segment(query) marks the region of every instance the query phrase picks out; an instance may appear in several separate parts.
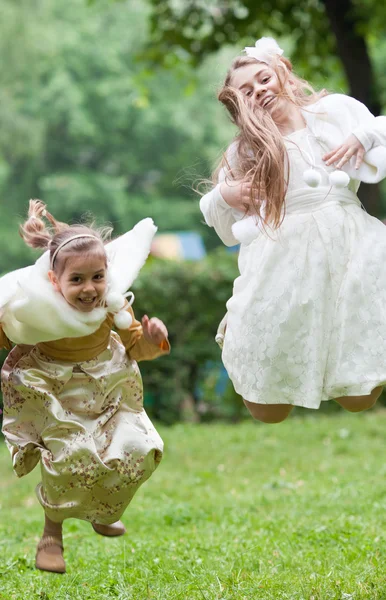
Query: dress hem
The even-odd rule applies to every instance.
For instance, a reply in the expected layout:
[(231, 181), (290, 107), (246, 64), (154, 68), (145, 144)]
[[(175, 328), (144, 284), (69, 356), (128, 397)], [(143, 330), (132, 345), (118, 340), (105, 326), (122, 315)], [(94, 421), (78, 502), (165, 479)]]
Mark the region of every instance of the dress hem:
[[(279, 404), (296, 406), (315, 410), (319, 409), (322, 402), (331, 401), (335, 400), (337, 397), (358, 396), (363, 396), (370, 395), (375, 388), (386, 385), (386, 374), (384, 378), (357, 384), (346, 385), (342, 384), (336, 386), (340, 391), (335, 394), (333, 393), (327, 394), (323, 394), (319, 402), (320, 403), (311, 403), (307, 404), (299, 402), (280, 401), (276, 398), (271, 402), (257, 400), (257, 399), (248, 398), (235, 386), (235, 391), (243, 397), (246, 401), (257, 404), (268, 405)], [(344, 388), (344, 393), (341, 392)]]

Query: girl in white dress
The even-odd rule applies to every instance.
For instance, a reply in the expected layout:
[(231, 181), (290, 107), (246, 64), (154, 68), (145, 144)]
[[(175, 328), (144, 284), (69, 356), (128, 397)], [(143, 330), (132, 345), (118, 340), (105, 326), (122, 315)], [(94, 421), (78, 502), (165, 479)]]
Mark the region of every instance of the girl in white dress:
[(386, 227), (365, 212), (357, 196), (360, 181), (374, 183), (386, 177), (386, 117), (373, 117), (364, 105), (348, 96), (314, 92), (311, 86), (293, 73), (291, 64), (273, 38), (261, 38), (254, 47), (245, 49), (247, 56), (235, 58), (218, 97), (240, 130), (215, 173), (215, 187), (201, 199), (200, 206), (207, 224), (213, 227), (226, 246), (240, 244), (239, 264), (240, 276), (235, 280), (233, 294), (227, 304), (227, 314), (220, 326), (217, 338), (223, 348), (223, 362), (234, 385), (253, 417), (267, 423), (283, 422), (295, 405), (317, 409), (322, 401), (333, 399), (352, 412), (368, 409), (376, 402), (386, 381)]
[[(144, 411), (142, 383), (137, 361), (148, 360), (169, 352), (166, 327), (159, 319), (144, 317), (141, 323), (136, 320), (130, 305), (123, 295), (146, 259), (156, 229), (150, 218), (143, 220), (133, 230), (105, 245), (99, 232), (86, 226), (70, 226), (57, 222), (40, 201), (31, 201), (28, 219), (21, 229), (22, 238), (33, 248), (49, 248), (33, 266), (13, 272), (0, 279), (0, 344), (8, 349), (15, 343), (2, 368), (2, 388), (4, 403), (3, 433), (12, 456), (14, 470), (19, 477), (26, 475), (40, 462), (42, 480), (36, 491), (45, 514), (45, 527), (35, 555), (38, 569), (62, 573), (66, 570), (63, 556), (62, 523), (66, 518), (79, 518), (90, 522), (97, 533), (108, 536), (122, 535), (125, 530), (120, 518), (136, 491), (151, 475), (162, 458), (163, 442)], [(46, 227), (47, 218), (52, 228)]]

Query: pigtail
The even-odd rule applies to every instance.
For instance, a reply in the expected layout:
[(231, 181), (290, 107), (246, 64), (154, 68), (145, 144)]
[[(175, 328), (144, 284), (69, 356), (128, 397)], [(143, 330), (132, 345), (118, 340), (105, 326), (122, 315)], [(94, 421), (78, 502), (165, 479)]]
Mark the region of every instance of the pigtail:
[[(69, 228), (69, 225), (58, 221), (47, 211), (46, 206), (41, 200), (31, 199), (29, 203), (28, 218), (23, 225), (20, 226), (19, 233), (27, 245), (33, 248), (40, 248), (47, 249), (55, 235)], [(44, 218), (51, 224), (50, 228), (45, 225)]]
[(29, 203), (28, 218), (23, 225), (20, 225), (19, 232), (21, 236), (27, 245), (33, 248), (40, 248), (47, 249), (52, 239), (52, 235), (42, 219), (45, 215), (45, 204), (39, 200), (33, 200), (31, 199)]

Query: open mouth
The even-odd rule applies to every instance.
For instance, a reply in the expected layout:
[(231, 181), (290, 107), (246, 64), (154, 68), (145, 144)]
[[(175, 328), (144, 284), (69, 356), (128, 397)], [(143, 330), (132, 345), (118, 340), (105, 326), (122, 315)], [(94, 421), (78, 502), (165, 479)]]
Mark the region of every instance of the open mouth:
[(275, 98), (276, 97), (272, 95), (264, 99), (263, 104), (262, 102), (262, 107), (265, 108), (271, 104), (274, 100)]
[(97, 298), (95, 297), (93, 298), (78, 298), (79, 302), (86, 307), (86, 306), (89, 307), (93, 306), (96, 302)]

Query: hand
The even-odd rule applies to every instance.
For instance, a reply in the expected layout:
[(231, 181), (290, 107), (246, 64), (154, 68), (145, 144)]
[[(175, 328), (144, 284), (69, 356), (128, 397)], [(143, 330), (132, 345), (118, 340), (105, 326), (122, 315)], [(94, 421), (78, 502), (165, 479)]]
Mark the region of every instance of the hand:
[(155, 317), (150, 319), (146, 314), (142, 319), (142, 325), (144, 337), (147, 341), (159, 346), (162, 342), (168, 338), (168, 332), (166, 327), (163, 322), (159, 319)]
[(235, 180), (228, 183), (223, 181), (220, 185), (220, 192), (226, 203), (233, 208), (243, 212), (248, 213), (251, 205), (251, 184)]
[(357, 169), (361, 166), (365, 152), (364, 147), (355, 135), (351, 134), (345, 141), (345, 142), (322, 157), (326, 164), (328, 166), (337, 162), (336, 167), (338, 170), (343, 166), (354, 156), (356, 156), (355, 169)]

